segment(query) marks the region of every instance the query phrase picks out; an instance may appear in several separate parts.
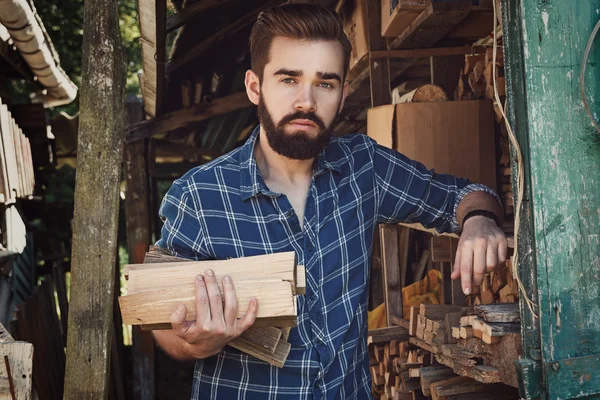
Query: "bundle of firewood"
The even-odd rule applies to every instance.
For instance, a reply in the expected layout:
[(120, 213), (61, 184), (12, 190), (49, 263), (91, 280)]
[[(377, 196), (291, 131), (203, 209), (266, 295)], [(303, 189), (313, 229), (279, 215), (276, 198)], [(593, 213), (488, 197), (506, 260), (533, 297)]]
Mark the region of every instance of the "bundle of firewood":
[(235, 259), (210, 261), (190, 261), (165, 254), (164, 250), (155, 247), (146, 255), (145, 264), (126, 265), (125, 276), (128, 281), (128, 294), (119, 298), (123, 323), (133, 325), (142, 325), (142, 330), (170, 329), (170, 317), (180, 303), (187, 307), (187, 321), (196, 320), (196, 303), (194, 281), (198, 275), (203, 275), (208, 268), (213, 270), (222, 294), (221, 279), (227, 275), (233, 280), (238, 300), (238, 318), (247, 313), (247, 307), (251, 298), (255, 297), (260, 305), (255, 325), (228, 345), (279, 367), (283, 366), (290, 349), (287, 339), (289, 328), (297, 324), (296, 295), (304, 294), (306, 287), (304, 266), (296, 266), (296, 257), (294, 252), (279, 253)]

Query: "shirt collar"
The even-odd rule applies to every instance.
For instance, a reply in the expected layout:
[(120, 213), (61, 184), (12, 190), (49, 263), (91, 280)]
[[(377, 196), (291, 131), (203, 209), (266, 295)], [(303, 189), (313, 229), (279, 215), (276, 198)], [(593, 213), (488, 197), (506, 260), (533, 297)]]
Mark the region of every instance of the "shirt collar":
[[(249, 138), (242, 147), (239, 154), (240, 168), (240, 195), (243, 202), (259, 193), (272, 196), (277, 194), (268, 189), (261, 176), (257, 166), (254, 150), (259, 137), (260, 129), (260, 124), (254, 130)], [(317, 157), (315, 163), (316, 167), (314, 175), (319, 175), (326, 170), (334, 171), (340, 173), (341, 167), (339, 162), (330, 162), (329, 157), (332, 146), (338, 139), (333, 135), (328, 145)]]

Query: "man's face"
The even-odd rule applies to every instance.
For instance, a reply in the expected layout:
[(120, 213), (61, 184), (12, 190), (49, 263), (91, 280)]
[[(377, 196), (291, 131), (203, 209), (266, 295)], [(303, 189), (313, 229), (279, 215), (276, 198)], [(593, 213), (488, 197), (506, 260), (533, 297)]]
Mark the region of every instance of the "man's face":
[(310, 42), (278, 37), (273, 40), (270, 51), (270, 62), (265, 65), (260, 90), (260, 98), (258, 104), (258, 115), (270, 146), (279, 154), (292, 159), (310, 159), (316, 157), (329, 142), (334, 120), (341, 109), (343, 97), (343, 52), (341, 44), (335, 41)]

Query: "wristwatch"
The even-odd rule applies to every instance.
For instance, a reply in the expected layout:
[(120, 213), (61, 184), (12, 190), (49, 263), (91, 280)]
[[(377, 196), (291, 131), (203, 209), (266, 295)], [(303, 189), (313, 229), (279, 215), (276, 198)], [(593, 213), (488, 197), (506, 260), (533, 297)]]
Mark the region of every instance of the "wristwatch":
[(498, 223), (497, 216), (492, 212), (487, 210), (477, 209), (478, 210), (473, 210), (467, 213), (464, 217), (462, 221), (462, 226), (464, 227), (465, 222), (470, 218), (476, 216), (483, 216), (492, 219), (496, 224), (498, 227)]

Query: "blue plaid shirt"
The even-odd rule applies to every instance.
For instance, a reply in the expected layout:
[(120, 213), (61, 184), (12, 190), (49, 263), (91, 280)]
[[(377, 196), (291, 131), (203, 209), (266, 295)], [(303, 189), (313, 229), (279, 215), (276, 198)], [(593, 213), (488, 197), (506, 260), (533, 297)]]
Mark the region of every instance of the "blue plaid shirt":
[(297, 253), (298, 263), (306, 266), (307, 282), (306, 294), (297, 297), (298, 325), (290, 334), (291, 351), (284, 367), (280, 369), (226, 346), (218, 355), (196, 362), (192, 399), (372, 399), (367, 346), (367, 310), (372, 240), (376, 223), (418, 222), (441, 231), (457, 231), (456, 209), (461, 199), (473, 190), (494, 193), (487, 187), (448, 175), (438, 174), (396, 152), (380, 146), (366, 135), (350, 135), (340, 138), (334, 137), (326, 149), (317, 157), (306, 204), (303, 230), (287, 196), (269, 190), (260, 174), (253, 153), (258, 137), (258, 127), (245, 145), (209, 163), (193, 169), (174, 182), (163, 201), (160, 212), (164, 224), (158, 245), (181, 257), (198, 260), (248, 256), (293, 250)]

